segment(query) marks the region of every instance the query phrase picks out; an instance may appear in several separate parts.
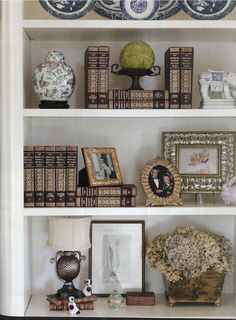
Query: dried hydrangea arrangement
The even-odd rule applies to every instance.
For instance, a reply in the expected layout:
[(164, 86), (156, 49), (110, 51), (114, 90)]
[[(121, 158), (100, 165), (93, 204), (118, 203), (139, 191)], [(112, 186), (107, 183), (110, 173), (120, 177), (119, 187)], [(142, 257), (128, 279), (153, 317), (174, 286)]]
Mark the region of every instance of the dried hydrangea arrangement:
[(165, 275), (166, 279), (173, 282), (186, 278), (194, 278), (209, 270), (213, 270), (221, 274), (230, 273), (233, 268), (233, 261), (232, 246), (229, 240), (224, 237), (224, 236), (209, 232), (199, 230), (193, 226), (179, 226), (171, 233), (160, 234), (150, 241), (147, 247), (146, 255), (148, 264), (151, 268), (156, 268)]

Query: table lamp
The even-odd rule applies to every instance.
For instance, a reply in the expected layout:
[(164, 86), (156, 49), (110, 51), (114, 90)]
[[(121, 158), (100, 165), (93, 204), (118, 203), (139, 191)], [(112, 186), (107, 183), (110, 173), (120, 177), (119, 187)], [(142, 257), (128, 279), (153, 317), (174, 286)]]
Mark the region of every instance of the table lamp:
[(85, 256), (81, 254), (81, 251), (89, 249), (91, 246), (89, 234), (90, 224), (91, 221), (89, 217), (49, 217), (49, 233), (48, 244), (59, 251), (56, 252), (56, 257), (51, 259), (51, 263), (56, 263), (56, 273), (60, 280), (64, 282), (62, 288), (57, 291), (57, 297), (63, 299), (73, 296), (78, 298), (85, 297), (81, 290), (74, 287), (73, 280), (79, 275), (80, 269), (80, 262), (86, 260)]

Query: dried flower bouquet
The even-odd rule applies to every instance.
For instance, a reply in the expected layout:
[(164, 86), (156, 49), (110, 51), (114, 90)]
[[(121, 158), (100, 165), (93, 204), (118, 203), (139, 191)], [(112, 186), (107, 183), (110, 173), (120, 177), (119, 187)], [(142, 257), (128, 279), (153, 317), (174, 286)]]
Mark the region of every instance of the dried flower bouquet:
[(146, 255), (148, 264), (151, 268), (156, 268), (165, 275), (166, 279), (171, 282), (175, 282), (187, 278), (192, 278), (197, 277), (209, 270), (213, 270), (220, 274), (230, 273), (233, 268), (233, 261), (232, 246), (229, 240), (224, 237), (224, 236), (209, 232), (199, 230), (193, 226), (179, 226), (171, 233), (160, 234), (150, 241), (147, 247)]

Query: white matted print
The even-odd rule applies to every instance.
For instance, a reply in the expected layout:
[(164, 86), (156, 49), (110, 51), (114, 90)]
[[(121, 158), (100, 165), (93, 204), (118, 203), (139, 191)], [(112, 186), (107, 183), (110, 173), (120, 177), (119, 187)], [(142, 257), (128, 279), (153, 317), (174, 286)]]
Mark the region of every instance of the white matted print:
[(181, 175), (212, 175), (217, 176), (220, 174), (219, 161), (219, 146), (189, 146), (179, 145), (177, 149), (178, 162), (178, 170)]
[(127, 221), (122, 222), (110, 221), (93, 221), (91, 225), (91, 233), (92, 247), (90, 253), (90, 276), (93, 282), (93, 293), (106, 295), (111, 293), (115, 289), (121, 293), (125, 293), (128, 291), (142, 291), (144, 283), (144, 221)]

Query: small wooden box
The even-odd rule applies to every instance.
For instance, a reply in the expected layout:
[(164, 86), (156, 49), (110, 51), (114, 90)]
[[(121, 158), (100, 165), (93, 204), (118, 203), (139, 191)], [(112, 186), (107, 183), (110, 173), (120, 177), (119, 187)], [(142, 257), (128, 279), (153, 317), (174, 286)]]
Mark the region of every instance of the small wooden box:
[(129, 305), (138, 305), (142, 306), (155, 305), (155, 296), (153, 292), (127, 292), (126, 295), (126, 304)]

